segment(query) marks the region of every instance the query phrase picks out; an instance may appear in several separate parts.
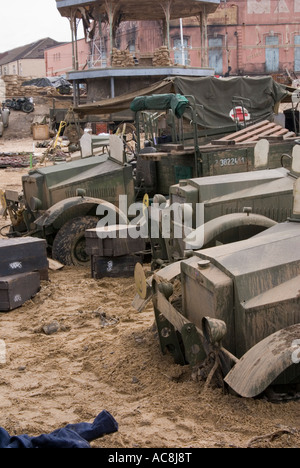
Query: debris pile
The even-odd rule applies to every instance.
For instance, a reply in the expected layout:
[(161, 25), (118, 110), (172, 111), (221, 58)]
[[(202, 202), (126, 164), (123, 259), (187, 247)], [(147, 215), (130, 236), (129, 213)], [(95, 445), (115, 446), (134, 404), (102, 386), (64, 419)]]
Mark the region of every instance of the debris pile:
[(153, 62), (153, 66), (161, 67), (164, 66), (170, 66), (174, 65), (170, 57), (170, 52), (167, 46), (161, 46), (160, 48), (155, 50), (152, 62)]
[(0, 153), (0, 167), (1, 169), (11, 167), (16, 168), (25, 167), (29, 167), (31, 163), (35, 165), (36, 161), (32, 154), (33, 153)]
[(127, 50), (122, 50), (122, 51), (115, 48), (113, 48), (112, 55), (112, 64), (111, 62), (112, 67), (130, 67), (135, 65), (135, 61), (133, 55)]
[(51, 86), (47, 87), (29, 86), (22, 86), (22, 84), (26, 79), (26, 77), (19, 76), (15, 75), (5, 75), (1, 77), (5, 85), (5, 95), (11, 97), (25, 96), (29, 97), (40, 96), (60, 96), (60, 94), (55, 87)]

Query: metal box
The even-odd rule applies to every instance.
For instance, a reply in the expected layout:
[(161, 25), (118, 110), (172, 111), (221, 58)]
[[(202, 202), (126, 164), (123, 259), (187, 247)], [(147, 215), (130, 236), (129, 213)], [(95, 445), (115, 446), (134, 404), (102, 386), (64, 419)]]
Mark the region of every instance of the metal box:
[[(183, 310), (185, 316), (192, 322), (200, 325), (202, 318), (206, 316), (223, 320), (227, 325), (227, 336), (224, 342), (225, 347), (239, 358), (251, 348), (268, 336), (283, 328), (296, 324), (300, 322), (300, 299), (299, 295), (300, 281), (300, 240), (298, 223), (282, 223), (248, 240), (220, 246), (195, 252), (195, 256), (182, 262)], [(199, 263), (205, 267), (199, 268)]]
[[(134, 238), (136, 226), (124, 225), (112, 225), (114, 226), (109, 226), (85, 230), (86, 248), (86, 254), (91, 255), (109, 257), (117, 257), (145, 250), (145, 239), (141, 237)], [(105, 234), (109, 237), (104, 237)]]
[(108, 277), (133, 277), (134, 273), (135, 266), (138, 262), (141, 263), (141, 258), (137, 255), (124, 255), (126, 256), (114, 257), (109, 257), (91, 256), (91, 272), (92, 278), (97, 279)]
[(45, 240), (31, 237), (23, 237), (25, 238), (1, 239), (0, 242), (0, 277), (10, 276), (23, 273), (38, 271), (40, 274), (41, 279), (48, 279), (48, 273), (47, 245)]
[(9, 276), (0, 278), (0, 311), (7, 312), (15, 309), (21, 306), (28, 300), (32, 298), (40, 289), (40, 276), (38, 272), (30, 272), (17, 275)]

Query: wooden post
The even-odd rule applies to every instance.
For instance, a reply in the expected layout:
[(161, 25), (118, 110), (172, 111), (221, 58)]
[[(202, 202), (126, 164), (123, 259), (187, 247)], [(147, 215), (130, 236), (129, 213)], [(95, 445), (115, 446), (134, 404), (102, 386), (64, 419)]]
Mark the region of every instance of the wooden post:
[(173, 1), (174, 0), (167, 0), (163, 3), (161, 3), (161, 5), (165, 15), (166, 33), (166, 37), (165, 41), (169, 51), (170, 49), (170, 22), (171, 12), (171, 8)]
[(105, 7), (107, 14), (109, 22), (109, 27), (110, 45), (110, 49), (109, 53), (110, 57), (110, 66), (112, 62), (112, 52), (114, 45), (114, 27), (116, 12), (118, 7), (118, 3), (114, 6), (113, 7), (113, 2), (110, 0), (105, 0)]
[(207, 17), (206, 8), (204, 4), (203, 9), (203, 10), (199, 15), (199, 19), (201, 35), (201, 67), (207, 67), (209, 66), (208, 61), (208, 50), (207, 23)]
[(72, 50), (72, 65), (74, 71), (75, 69), (76, 64), (75, 59), (75, 52), (74, 35), (74, 27), (73, 16), (73, 12), (71, 8), (70, 13), (70, 15), (68, 19), (70, 23), (71, 32)]

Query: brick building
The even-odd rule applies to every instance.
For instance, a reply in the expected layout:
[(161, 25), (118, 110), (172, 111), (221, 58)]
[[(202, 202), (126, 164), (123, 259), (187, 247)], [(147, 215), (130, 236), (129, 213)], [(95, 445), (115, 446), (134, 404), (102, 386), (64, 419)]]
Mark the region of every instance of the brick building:
[(51, 47), (62, 44), (50, 38), (45, 38), (29, 44), (10, 50), (0, 54), (0, 75), (15, 75), (20, 76), (43, 77), (46, 73), (46, 69), (44, 57), (44, 51)]

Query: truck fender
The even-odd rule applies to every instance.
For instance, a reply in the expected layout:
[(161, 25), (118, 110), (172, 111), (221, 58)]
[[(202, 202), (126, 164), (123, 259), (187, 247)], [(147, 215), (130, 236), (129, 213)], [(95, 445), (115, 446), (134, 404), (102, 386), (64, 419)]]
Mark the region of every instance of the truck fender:
[(97, 208), (101, 205), (107, 212), (116, 214), (117, 218), (117, 222), (124, 224), (128, 224), (128, 219), (125, 213), (121, 211), (113, 204), (104, 200), (88, 197), (73, 197), (60, 201), (51, 207), (39, 217), (35, 220), (35, 224), (42, 229), (52, 228), (55, 230), (59, 230), (65, 223), (73, 218), (88, 215), (96, 215)]
[(230, 229), (245, 226), (258, 226), (262, 228), (267, 229), (277, 224), (274, 220), (261, 215), (245, 213), (233, 213), (216, 218), (197, 228), (187, 235), (184, 240), (186, 243), (186, 248), (192, 250), (197, 250), (202, 248), (217, 237), (219, 235), (229, 230)]
[(298, 366), (298, 376), (300, 372), (300, 324), (296, 324), (280, 330), (270, 335), (247, 351), (229, 372), (224, 379), (227, 384), (238, 394), (243, 397), (251, 398), (259, 395), (284, 371), (294, 364)]

